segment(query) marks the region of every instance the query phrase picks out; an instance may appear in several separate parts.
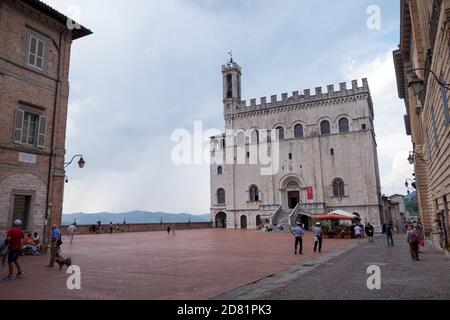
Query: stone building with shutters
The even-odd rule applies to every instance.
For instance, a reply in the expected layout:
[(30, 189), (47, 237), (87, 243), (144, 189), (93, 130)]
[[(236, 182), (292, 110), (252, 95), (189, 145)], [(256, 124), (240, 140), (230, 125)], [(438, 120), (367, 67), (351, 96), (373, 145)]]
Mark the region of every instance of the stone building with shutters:
[(374, 111), (367, 79), (362, 79), (362, 83), (355, 80), (349, 85), (342, 82), (337, 91), (333, 85), (329, 85), (326, 92), (319, 86), (313, 94), (308, 88), (302, 92), (284, 93), (279, 97), (275, 95), (268, 99), (263, 97), (258, 104), (256, 99), (251, 99), (249, 104), (241, 100), (241, 67), (232, 60), (222, 67), (223, 81), (223, 108), (225, 124), (225, 133), (211, 138), (211, 218), (216, 228), (246, 228), (253, 229), (266, 225), (289, 225), (301, 220), (310, 229), (314, 216), (339, 209), (358, 214), (364, 223), (369, 222), (380, 228), (383, 222), (377, 150), (373, 121)]
[[(411, 136), (412, 148), (408, 160), (414, 164), (417, 191), (420, 210), (420, 216), (426, 235), (431, 236), (444, 248), (449, 245), (450, 223), (450, 82), (450, 0), (415, 0), (407, 1), (401, 0), (400, 37), (399, 49), (393, 52), (397, 80), (398, 96), (404, 100), (406, 112), (405, 116), (406, 134)], [(420, 86), (412, 86), (413, 82)]]
[(84, 27), (75, 23), (67, 17), (38, 0), (5, 0), (0, 2), (0, 239), (11, 225), (14, 219), (20, 218), (24, 223), (23, 229), (43, 233), (45, 222), (52, 224), (61, 222), (65, 173), (64, 169), (66, 125), (69, 89), (69, 66), (72, 41), (93, 33)]

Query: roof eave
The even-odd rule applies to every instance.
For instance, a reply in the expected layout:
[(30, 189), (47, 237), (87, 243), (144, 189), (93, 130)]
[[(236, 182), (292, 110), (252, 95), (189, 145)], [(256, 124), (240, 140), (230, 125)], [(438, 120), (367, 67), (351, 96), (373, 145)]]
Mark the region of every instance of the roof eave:
[[(20, 0), (29, 6), (41, 12), (54, 19), (62, 24), (66, 26), (67, 22), (70, 18), (61, 13), (43, 2), (39, 0)], [(76, 24), (76, 28), (72, 30), (71, 34), (74, 41), (81, 38), (92, 34), (93, 32), (80, 24)]]

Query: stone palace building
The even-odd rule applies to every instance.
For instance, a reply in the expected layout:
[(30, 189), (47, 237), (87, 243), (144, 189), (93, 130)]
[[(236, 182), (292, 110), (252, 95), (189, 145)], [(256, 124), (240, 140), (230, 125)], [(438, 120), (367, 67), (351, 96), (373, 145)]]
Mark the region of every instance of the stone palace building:
[(261, 97), (260, 104), (253, 98), (249, 104), (241, 100), (241, 67), (232, 60), (222, 67), (223, 79), (223, 100), (225, 127), (225, 134), (211, 138), (211, 218), (216, 228), (232, 228), (253, 229), (270, 224), (292, 224), (300, 220), (310, 229), (314, 215), (327, 213), (338, 209), (358, 214), (364, 223), (369, 222), (379, 227), (383, 222), (377, 150), (373, 121), (374, 117), (373, 105), (367, 79), (363, 79), (361, 87), (355, 79), (349, 89), (346, 83), (341, 83), (338, 91), (330, 84), (325, 92), (319, 86), (313, 94), (308, 90), (281, 95), (281, 100), (275, 95), (269, 99)]
[(73, 41), (93, 33), (80, 25), (75, 25), (72, 20), (38, 0), (5, 0), (0, 2), (0, 239), (15, 219), (22, 219), (24, 230), (44, 232), (44, 224), (61, 223), (65, 174), (64, 168), (66, 127), (68, 107), (70, 54)]

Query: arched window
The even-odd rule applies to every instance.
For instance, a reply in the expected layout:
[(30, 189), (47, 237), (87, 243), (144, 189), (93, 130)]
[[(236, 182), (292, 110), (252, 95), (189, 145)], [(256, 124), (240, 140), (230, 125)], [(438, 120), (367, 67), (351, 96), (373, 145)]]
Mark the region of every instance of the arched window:
[(221, 166), (220, 165), (217, 169), (217, 173), (218, 175), (222, 175), (223, 173), (223, 167)]
[(321, 130), (321, 134), (324, 135), (330, 134), (331, 132), (330, 126), (330, 122), (326, 120), (325, 120), (321, 122), (320, 126)]
[(250, 143), (253, 144), (259, 144), (259, 131), (256, 129), (251, 129), (250, 138)]
[(344, 181), (340, 178), (336, 178), (333, 182), (333, 191), (334, 197), (344, 197), (345, 195), (345, 186)]
[(232, 75), (230, 74), (228, 74), (226, 78), (227, 80), (226, 79), (227, 85), (227, 99), (229, 99), (233, 97), (232, 88)]
[(221, 188), (222, 189), (218, 189), (217, 194), (217, 200), (218, 204), (225, 204), (226, 200), (225, 195), (225, 190)]
[(339, 121), (339, 131), (340, 133), (344, 133), (349, 132), (349, 122), (347, 118), (341, 118)]
[(244, 145), (246, 141), (245, 141), (246, 139), (245, 135), (243, 131), (239, 131), (237, 134), (236, 139), (236, 145)]
[(250, 186), (249, 190), (250, 202), (258, 202), (259, 200), (259, 191), (257, 186), (255, 185), (251, 185), (253, 186)]
[(297, 124), (296, 126), (295, 124), (294, 130), (294, 134), (295, 138), (303, 138), (304, 134), (303, 127), (301, 124)]
[(284, 128), (281, 126), (280, 126), (276, 128), (276, 136), (278, 140), (283, 140), (285, 139)]

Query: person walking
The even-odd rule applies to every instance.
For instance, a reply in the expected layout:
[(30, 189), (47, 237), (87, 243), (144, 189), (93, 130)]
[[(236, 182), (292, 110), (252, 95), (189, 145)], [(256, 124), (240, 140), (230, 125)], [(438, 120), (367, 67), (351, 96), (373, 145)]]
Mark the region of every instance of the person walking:
[(169, 227), (171, 226), (167, 227), (167, 232), (170, 237), (171, 231), (171, 227)]
[(410, 225), (406, 234), (406, 239), (408, 243), (409, 244), (411, 257), (413, 261), (419, 261), (419, 248), (420, 236), (418, 233), (418, 229), (413, 227), (414, 226)]
[(387, 238), (388, 247), (390, 246), (394, 246), (393, 233), (393, 225), (392, 223), (388, 223), (390, 224), (386, 225), (385, 233)]
[(111, 222), (110, 221), (109, 228), (110, 234), (112, 234), (114, 229), (113, 223)]
[(73, 224), (69, 226), (67, 230), (67, 234), (70, 240), (70, 244), (74, 243), (73, 242), (74, 236), (76, 232), (76, 230), (77, 230), (75, 225)]
[(322, 232), (321, 224), (318, 222), (314, 228), (313, 232), (314, 234), (314, 238), (315, 242), (314, 247), (314, 252), (318, 251), (316, 250), (318, 249), (320, 254), (321, 250), (322, 252), (323, 234), (323, 230)]
[(362, 229), (360, 225), (358, 223), (355, 227), (355, 235), (358, 241), (358, 245), (359, 244), (362, 237)]
[[(25, 233), (21, 229), (20, 227), (22, 224), (21, 220), (18, 219), (14, 221), (14, 226), (9, 230), (7, 234), (8, 248), (9, 252), (8, 253), (8, 260), (9, 274), (4, 280), (8, 281), (13, 280), (20, 276), (25, 275), (24, 274), (18, 261), (20, 255), (22, 251), (24, 244)], [(14, 276), (14, 264), (17, 269), (17, 274)]]
[(172, 224), (171, 231), (172, 229), (172, 236), (175, 237), (176, 235), (175, 224)]
[(374, 243), (374, 227), (369, 223), (368, 223), (365, 229), (369, 240), (369, 243)]
[(126, 227), (127, 223), (126, 222), (125, 217), (123, 223), (122, 227), (122, 231), (124, 234)]
[(297, 250), (299, 246), (299, 254), (302, 255), (303, 253), (303, 240), (304, 230), (302, 227), (301, 223), (298, 223), (296, 227), (293, 230), (293, 234), (295, 237), (295, 255), (297, 255)]
[(60, 247), (62, 245), (61, 236), (61, 232), (57, 225), (56, 224), (52, 226), (51, 241), (51, 256), (49, 264), (49, 265), (46, 266), (53, 269), (54, 265), (56, 258), (57, 258)]

